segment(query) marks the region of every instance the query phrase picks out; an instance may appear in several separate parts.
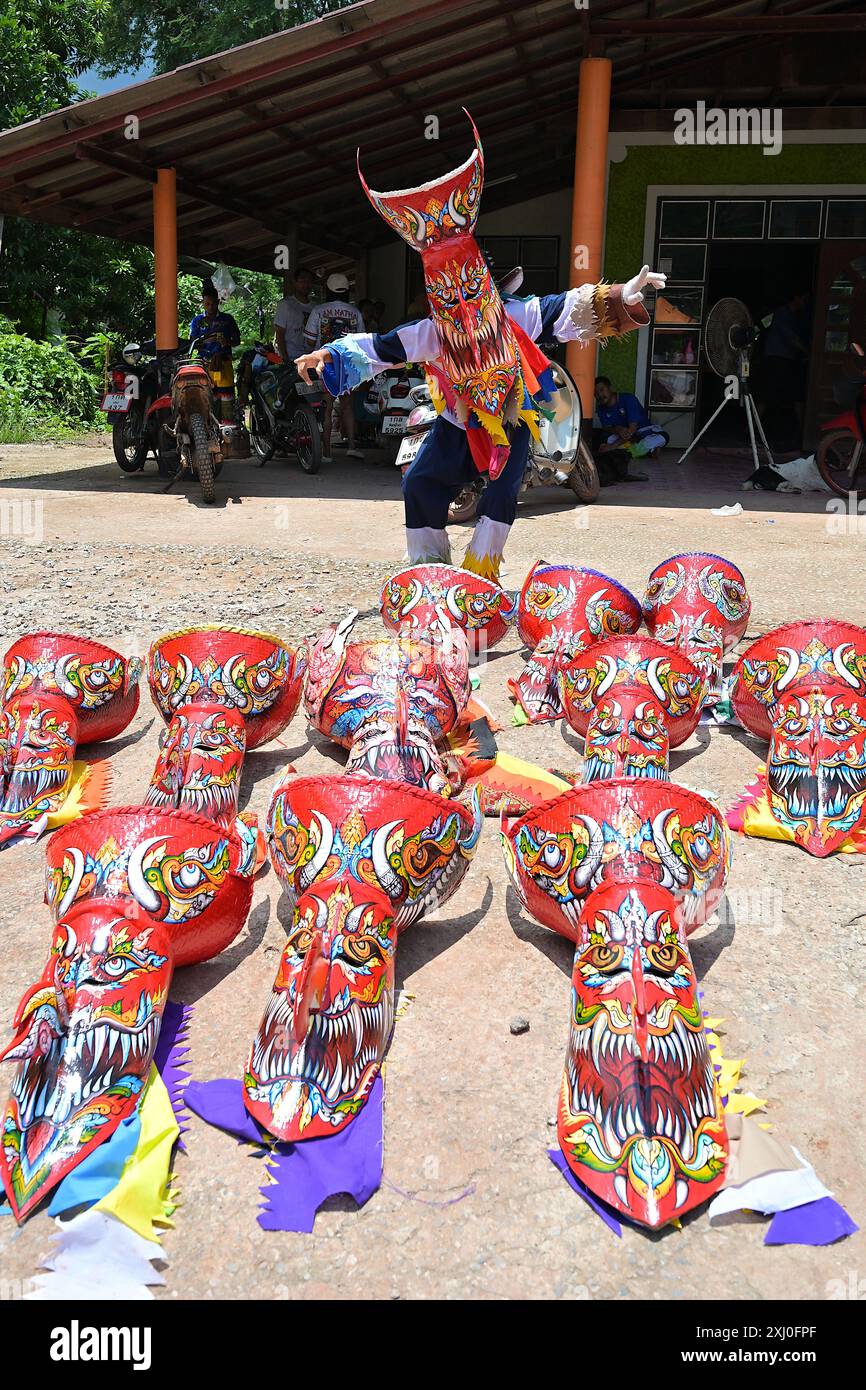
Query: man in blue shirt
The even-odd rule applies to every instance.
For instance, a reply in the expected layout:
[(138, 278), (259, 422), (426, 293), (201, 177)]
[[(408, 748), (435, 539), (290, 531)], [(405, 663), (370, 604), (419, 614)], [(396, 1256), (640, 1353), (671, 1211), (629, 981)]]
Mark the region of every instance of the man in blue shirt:
[(595, 393), (599, 423), (606, 434), (605, 442), (600, 445), (599, 452), (607, 452), (617, 449), (625, 449), (633, 457), (651, 456), (668, 444), (668, 435), (653, 424), (643, 405), (634, 394), (614, 391), (608, 378), (600, 375), (595, 381)]

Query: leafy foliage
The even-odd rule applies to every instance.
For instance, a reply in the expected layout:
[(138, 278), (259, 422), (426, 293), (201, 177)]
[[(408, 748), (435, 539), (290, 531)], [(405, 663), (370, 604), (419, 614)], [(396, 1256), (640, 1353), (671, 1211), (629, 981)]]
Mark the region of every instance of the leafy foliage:
[(98, 408), (98, 395), (102, 382), (104, 346), (99, 340), (88, 343), (75, 355), (64, 342), (56, 343), (37, 342), (28, 336), (16, 333), (7, 321), (0, 320), (0, 442), (18, 442), (22, 439), (53, 436), (93, 427), (101, 418)]
[(225, 0), (198, 0), (195, 5), (186, 0), (112, 0), (110, 17), (104, 24), (104, 44), (100, 69), (110, 75), (129, 70), (151, 69), (161, 72), (292, 27), (345, 7), (352, 0), (287, 0), (279, 6), (272, 0), (246, 0), (242, 10), (225, 4)]
[(0, 0), (0, 128), (15, 126), (49, 110), (68, 105), (82, 94), (75, 80), (81, 73), (99, 61), (103, 50), (103, 27), (109, 20), (112, 8), (111, 0), (52, 0), (48, 3), (30, 0)]

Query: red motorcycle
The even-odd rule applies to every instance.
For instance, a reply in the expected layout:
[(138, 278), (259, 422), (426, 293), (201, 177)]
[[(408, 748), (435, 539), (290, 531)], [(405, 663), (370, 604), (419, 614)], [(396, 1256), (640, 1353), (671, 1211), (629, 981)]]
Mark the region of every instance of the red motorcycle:
[(866, 353), (859, 343), (852, 342), (850, 346), (857, 360), (858, 374), (856, 378), (833, 382), (833, 391), (836, 401), (845, 408), (841, 414), (826, 422), (822, 427), (826, 433), (819, 446), (816, 457), (817, 468), (830, 489), (839, 496), (846, 497), (853, 493), (858, 500), (866, 495)]

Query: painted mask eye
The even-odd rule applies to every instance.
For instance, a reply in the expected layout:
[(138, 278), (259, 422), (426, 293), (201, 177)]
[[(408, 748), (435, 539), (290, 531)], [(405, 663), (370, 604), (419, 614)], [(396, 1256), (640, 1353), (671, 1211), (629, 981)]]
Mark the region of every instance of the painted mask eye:
[(650, 945), (646, 947), (646, 955), (653, 970), (667, 976), (677, 970), (681, 960), (681, 955), (678, 945), (674, 942), (667, 942), (662, 944)]
[(111, 981), (116, 981), (121, 979), (135, 968), (136, 962), (129, 957), (116, 955), (106, 958), (101, 965), (101, 973)]
[(608, 713), (602, 715), (598, 718), (596, 726), (599, 733), (604, 736), (610, 736), (616, 733), (620, 727), (618, 719), (612, 714)]
[(565, 854), (562, 848), (557, 841), (553, 840), (547, 842), (544, 846), (541, 853), (541, 861), (544, 867), (552, 871), (557, 871), (564, 865), (565, 859)]
[(382, 950), (374, 937), (368, 935), (350, 936), (343, 938), (342, 951), (344, 958), (359, 965), (374, 963), (383, 959)]
[(658, 722), (652, 717), (648, 717), (635, 722), (634, 730), (638, 738), (647, 741), (653, 740), (658, 735)]
[(191, 862), (187, 862), (182, 865), (178, 874), (178, 881), (181, 887), (188, 889), (192, 889), (198, 887), (202, 882), (204, 878), (204, 874), (200, 865)]
[(616, 970), (622, 962), (624, 955), (624, 947), (620, 945), (614, 945), (610, 943), (597, 943), (589, 949), (584, 958), (595, 970), (601, 973), (610, 973)]
[(809, 722), (806, 717), (791, 715), (783, 720), (780, 726), (780, 732), (789, 738), (799, 738), (803, 736), (808, 732)]
[(306, 927), (302, 927), (289, 937), (287, 944), (290, 951), (299, 958), (303, 958), (308, 951), (313, 938), (313, 934), (312, 930)]
[(827, 732), (836, 737), (841, 738), (850, 736), (853, 730), (851, 718), (841, 713), (830, 717), (826, 721)]

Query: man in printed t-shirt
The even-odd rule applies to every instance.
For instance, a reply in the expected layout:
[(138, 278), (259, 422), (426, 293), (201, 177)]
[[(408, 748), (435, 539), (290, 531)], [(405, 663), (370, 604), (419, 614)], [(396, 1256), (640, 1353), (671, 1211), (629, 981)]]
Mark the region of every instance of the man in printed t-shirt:
[[(304, 332), (305, 351), (310, 352), (348, 334), (364, 332), (365, 327), (363, 317), (359, 309), (348, 302), (349, 282), (342, 273), (333, 273), (325, 283), (332, 297), (329, 301), (314, 308), (307, 319)], [(355, 447), (355, 422), (350, 396), (340, 396), (338, 405), (343, 433), (349, 444), (346, 457), (363, 460), (364, 454)], [(327, 397), (323, 428), (324, 462), (332, 462), (330, 451), (332, 424), (331, 398)]]

